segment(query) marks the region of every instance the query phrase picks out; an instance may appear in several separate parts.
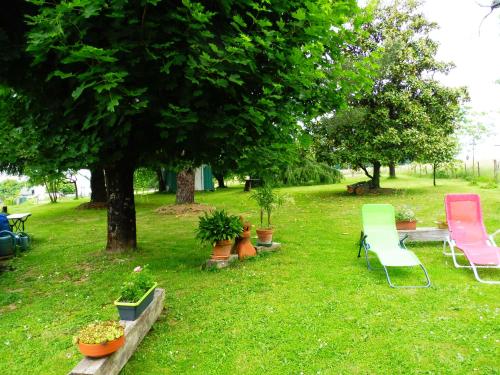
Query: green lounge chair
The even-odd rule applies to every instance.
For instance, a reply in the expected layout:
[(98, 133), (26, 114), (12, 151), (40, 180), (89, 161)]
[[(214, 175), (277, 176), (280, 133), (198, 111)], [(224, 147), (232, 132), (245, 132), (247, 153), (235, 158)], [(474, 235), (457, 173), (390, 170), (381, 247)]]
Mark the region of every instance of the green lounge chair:
[[(374, 270), (369, 261), (368, 252), (370, 251), (376, 254), (386, 275), (389, 285), (394, 288), (398, 287), (405, 288), (421, 288), (430, 286), (430, 280), (427, 271), (415, 254), (406, 248), (404, 241), (406, 237), (400, 240), (395, 224), (395, 212), (393, 206), (389, 204), (367, 204), (362, 206), (362, 218), (363, 230), (361, 234), (360, 245), (358, 255), (360, 257), (362, 248), (364, 248), (368, 270)], [(397, 286), (392, 283), (388, 271), (388, 267), (412, 267), (419, 266), (423, 271), (427, 281), (426, 285), (401, 286)]]

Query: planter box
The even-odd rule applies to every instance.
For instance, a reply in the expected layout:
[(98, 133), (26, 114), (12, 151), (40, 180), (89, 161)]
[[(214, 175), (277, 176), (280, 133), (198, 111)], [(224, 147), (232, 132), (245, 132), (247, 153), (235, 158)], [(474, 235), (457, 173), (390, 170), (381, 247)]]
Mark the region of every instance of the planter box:
[(164, 289), (157, 288), (154, 293), (153, 301), (140, 317), (134, 321), (124, 321), (120, 322), (125, 326), (125, 344), (114, 353), (106, 357), (98, 358), (93, 358), (85, 357), (70, 373), (70, 375), (118, 375), (121, 370), (137, 348), (140, 343), (149, 331), (162, 312), (164, 305), (165, 293)]
[(396, 225), (397, 230), (415, 230), (417, 222), (415, 221), (398, 221), (397, 220)]
[(138, 302), (134, 303), (120, 302), (118, 298), (114, 303), (117, 307), (121, 320), (133, 321), (136, 320), (149, 305), (152, 301), (154, 296), (154, 291), (158, 284), (154, 282), (154, 284), (143, 296)]

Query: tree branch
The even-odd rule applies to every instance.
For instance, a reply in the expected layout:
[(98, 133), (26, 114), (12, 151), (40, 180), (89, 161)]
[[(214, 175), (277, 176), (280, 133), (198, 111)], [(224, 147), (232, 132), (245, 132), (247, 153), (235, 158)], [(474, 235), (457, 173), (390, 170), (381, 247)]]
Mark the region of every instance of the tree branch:
[(359, 168), (363, 170), (365, 174), (368, 178), (373, 179), (373, 176), (369, 174), (368, 170), (367, 169), (367, 168), (360, 164), (359, 165), (358, 164)]

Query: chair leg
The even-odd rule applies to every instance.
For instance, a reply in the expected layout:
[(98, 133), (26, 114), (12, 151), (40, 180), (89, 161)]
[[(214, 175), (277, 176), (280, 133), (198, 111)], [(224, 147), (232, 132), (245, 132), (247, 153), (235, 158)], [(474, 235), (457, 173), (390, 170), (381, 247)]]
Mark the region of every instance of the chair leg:
[(364, 234), (362, 230), (361, 232), (359, 245), (358, 256), (356, 257), (360, 258), (364, 240)]
[(500, 266), (490, 266), (479, 267), (474, 264), (475, 263), (470, 262), (471, 266), (471, 267), (475, 276), (475, 277), (479, 282), (487, 284), (500, 284), (500, 280), (485, 280), (481, 279), (478, 273), (478, 268), (491, 268), (500, 269)]
[(392, 283), (387, 269), (384, 265), (383, 268), (385, 272), (387, 280), (391, 288), (426, 288), (430, 287), (431, 283), (430, 279), (427, 272), (425, 268), (422, 264), (419, 265), (423, 271), (426, 278), (426, 283), (425, 285), (401, 286), (397, 286)]

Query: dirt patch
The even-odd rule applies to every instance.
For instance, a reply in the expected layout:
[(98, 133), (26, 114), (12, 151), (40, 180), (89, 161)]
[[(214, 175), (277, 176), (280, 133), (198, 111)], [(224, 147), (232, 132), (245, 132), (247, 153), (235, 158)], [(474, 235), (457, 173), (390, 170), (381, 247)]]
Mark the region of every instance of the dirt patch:
[(106, 209), (107, 207), (107, 203), (105, 202), (86, 202), (88, 203), (84, 203), (76, 207), (76, 209), (82, 210), (85, 209)]
[(214, 207), (209, 205), (201, 204), (193, 203), (195, 204), (169, 205), (162, 206), (155, 210), (156, 213), (164, 215), (189, 216), (187, 215), (198, 215), (215, 209)]

